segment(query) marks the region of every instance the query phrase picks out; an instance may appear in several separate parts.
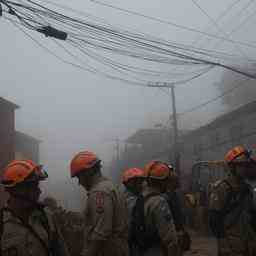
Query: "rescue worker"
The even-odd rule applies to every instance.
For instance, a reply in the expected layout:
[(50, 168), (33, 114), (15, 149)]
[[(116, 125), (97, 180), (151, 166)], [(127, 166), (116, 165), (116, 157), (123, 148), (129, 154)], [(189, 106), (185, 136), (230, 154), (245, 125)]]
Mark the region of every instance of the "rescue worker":
[(169, 208), (168, 204), (166, 200), (162, 195), (163, 192), (165, 192), (168, 184), (168, 180), (170, 176), (170, 168), (166, 164), (157, 161), (153, 161), (146, 165), (145, 170), (145, 174), (147, 181), (147, 186), (142, 193), (144, 201), (144, 220), (146, 235), (146, 247), (142, 255), (153, 256), (163, 255), (166, 256), (174, 256), (179, 255), (177, 236), (173, 220), (172, 214)]
[(71, 178), (76, 177), (79, 183), (88, 193), (88, 197), (85, 212), (85, 222), (84, 243), (81, 255), (86, 256), (127, 256), (129, 252), (128, 245), (128, 234), (127, 215), (125, 201), (123, 197), (111, 181), (102, 176), (101, 169), (101, 160), (92, 152), (84, 151), (79, 153), (72, 159), (70, 167), (71, 173)]
[(256, 211), (253, 205), (253, 196), (251, 187), (245, 180), (256, 180), (256, 162), (252, 159), (249, 151), (242, 146), (237, 146), (228, 152), (225, 157), (225, 160), (229, 170), (229, 176), (226, 178), (215, 183), (211, 192), (209, 206), (210, 224), (213, 234), (217, 237), (218, 245), (218, 256), (256, 256)]
[(136, 203), (137, 197), (141, 194), (142, 190), (142, 184), (144, 180), (144, 171), (138, 168), (131, 168), (129, 169), (124, 171), (122, 177), (122, 184), (124, 185), (125, 189), (124, 194), (126, 202), (126, 206), (128, 211), (128, 219), (129, 235), (128, 244), (129, 242), (130, 255), (137, 255), (137, 253), (136, 249), (133, 245), (131, 235), (131, 223), (133, 210)]
[(5, 189), (5, 191), (9, 193), (9, 199), (6, 207), (1, 210), (0, 230), (1, 240), (1, 256), (47, 256), (51, 255), (62, 256), (68, 256), (69, 254), (53, 217), (38, 201), (41, 193), (39, 186), (40, 181), (45, 180), (48, 176), (41, 166), (29, 160), (23, 160), (19, 161), (13, 161), (4, 169), (1, 182)]
[(180, 183), (179, 178), (172, 165), (168, 165), (171, 171), (170, 173), (169, 182), (167, 187), (167, 191), (163, 194), (165, 197), (168, 203), (173, 216), (173, 219), (176, 230), (177, 231), (178, 239), (179, 246), (182, 251), (186, 251), (190, 249), (191, 244), (191, 240), (190, 236), (186, 230), (185, 229), (185, 218), (183, 212), (181, 201), (177, 192), (177, 190), (180, 186)]
[(128, 210), (128, 226), (130, 222), (129, 220), (131, 217), (133, 207), (134, 208), (138, 195), (140, 195), (142, 191), (142, 184), (144, 180), (145, 176), (144, 175), (144, 171), (138, 168), (131, 168), (123, 172), (122, 178), (122, 182), (125, 188), (125, 189), (124, 193)]

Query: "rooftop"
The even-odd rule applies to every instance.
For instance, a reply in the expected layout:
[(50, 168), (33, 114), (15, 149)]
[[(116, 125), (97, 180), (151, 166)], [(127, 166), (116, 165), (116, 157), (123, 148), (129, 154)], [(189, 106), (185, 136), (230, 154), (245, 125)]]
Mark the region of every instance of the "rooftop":
[(31, 136), (26, 134), (19, 131), (15, 131), (15, 133), (16, 139), (21, 140), (25, 140), (37, 143), (41, 143), (42, 141)]
[(11, 106), (10, 107), (14, 109), (18, 109), (19, 107), (19, 106), (10, 101), (7, 100), (1, 97), (0, 98), (0, 106), (2, 104), (7, 105)]
[(199, 133), (199, 134), (205, 131), (205, 130), (214, 129), (215, 129), (224, 123), (227, 123), (233, 120), (238, 116), (245, 114), (255, 113), (256, 111), (256, 101), (253, 101), (251, 102), (241, 106), (234, 110), (220, 116), (215, 119), (209, 123), (196, 129), (192, 131), (187, 134), (188, 137), (194, 136)]
[(145, 144), (148, 140), (150, 138), (163, 138), (163, 136), (168, 136), (168, 135), (170, 132), (170, 130), (164, 129), (141, 129), (137, 131), (132, 135), (126, 139), (127, 144), (128, 143), (135, 144)]

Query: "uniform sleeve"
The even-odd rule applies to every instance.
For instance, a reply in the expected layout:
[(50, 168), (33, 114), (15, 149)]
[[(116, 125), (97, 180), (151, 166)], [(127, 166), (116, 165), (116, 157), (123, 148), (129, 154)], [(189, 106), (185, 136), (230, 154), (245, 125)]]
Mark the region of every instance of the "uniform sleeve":
[(97, 191), (92, 193), (91, 193), (88, 199), (88, 203), (91, 209), (91, 213), (93, 217), (93, 223), (92, 230), (90, 236), (90, 240), (95, 241), (104, 240), (108, 240), (112, 233), (113, 208), (113, 201), (111, 195), (106, 193), (106, 192)]
[(172, 214), (169, 208), (169, 206), (167, 202), (164, 198), (160, 198), (155, 206), (153, 211), (154, 221), (156, 226), (161, 240), (164, 245), (164, 246), (168, 251), (168, 255), (177, 255), (173, 252), (177, 250), (177, 236), (173, 220)]

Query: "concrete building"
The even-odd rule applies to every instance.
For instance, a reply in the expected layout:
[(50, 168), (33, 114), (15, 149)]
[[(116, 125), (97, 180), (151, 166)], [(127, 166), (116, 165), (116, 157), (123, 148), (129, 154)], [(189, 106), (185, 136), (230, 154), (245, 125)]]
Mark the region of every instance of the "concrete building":
[[(15, 110), (19, 108), (17, 105), (5, 99), (0, 97), (0, 176), (1, 176), (3, 169), (11, 160), (18, 159), (30, 159), (36, 161), (34, 162), (39, 162), (39, 145), (40, 141), (30, 136), (20, 132), (15, 131)], [(3, 206), (6, 199), (6, 195), (3, 191), (3, 189), (0, 185), (0, 207)]]
[(15, 110), (19, 108), (17, 105), (7, 100), (0, 97), (0, 171), (10, 160), (14, 159), (15, 155)]
[(18, 131), (16, 131), (15, 134), (15, 159), (19, 160), (26, 159), (30, 159), (37, 163), (39, 163), (39, 149), (40, 143), (41, 141), (28, 135)]
[[(180, 151), (181, 175), (185, 185), (184, 188), (188, 186), (190, 181), (192, 168), (193, 164), (198, 161), (218, 160), (222, 160), (226, 152), (234, 146), (238, 145), (242, 145), (256, 150), (256, 101), (253, 101), (217, 118), (206, 125), (192, 131), (183, 131), (180, 135)], [(125, 167), (125, 168), (135, 166), (142, 167), (148, 161), (153, 159), (156, 160), (168, 161), (168, 159), (172, 159), (171, 134), (160, 129), (143, 129), (138, 131), (127, 139), (126, 149), (123, 153), (116, 173)]]
[(255, 149), (256, 143), (256, 101), (252, 102), (242, 106), (233, 111), (219, 117), (208, 124), (183, 136), (183, 148), (181, 152), (181, 170), (185, 173), (190, 173), (193, 163), (197, 161), (222, 160), (226, 152), (233, 147), (237, 145), (243, 145), (250, 148)]

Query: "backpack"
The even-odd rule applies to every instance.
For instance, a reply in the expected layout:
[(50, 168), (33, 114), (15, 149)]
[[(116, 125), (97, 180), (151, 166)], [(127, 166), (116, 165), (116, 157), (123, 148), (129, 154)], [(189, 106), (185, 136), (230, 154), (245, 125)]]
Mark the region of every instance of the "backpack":
[(182, 211), (180, 202), (176, 192), (170, 192), (163, 195), (166, 200), (167, 200), (169, 207), (170, 210), (172, 214), (175, 227), (177, 231), (183, 230), (184, 228), (184, 219)]
[(132, 251), (134, 248), (140, 252), (144, 252), (150, 248), (157, 244), (160, 244), (160, 239), (157, 231), (148, 230), (146, 227), (145, 222), (144, 203), (150, 198), (154, 196), (159, 195), (158, 193), (152, 193), (144, 197), (140, 194), (137, 199), (134, 207), (132, 211), (131, 226), (129, 236), (129, 245)]

